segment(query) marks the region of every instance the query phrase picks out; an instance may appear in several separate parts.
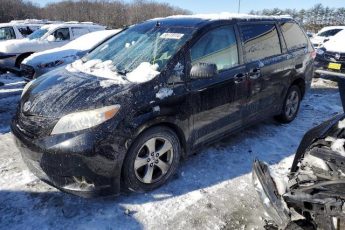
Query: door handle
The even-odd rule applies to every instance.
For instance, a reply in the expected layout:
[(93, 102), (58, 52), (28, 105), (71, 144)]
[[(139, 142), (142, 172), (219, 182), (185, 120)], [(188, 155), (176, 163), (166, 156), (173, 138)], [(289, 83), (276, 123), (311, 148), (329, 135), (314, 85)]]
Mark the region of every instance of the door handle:
[(261, 75), (261, 69), (259, 68), (255, 68), (251, 70), (250, 70), (249, 74), (249, 78), (254, 80), (259, 78)]
[(236, 74), (234, 77), (235, 80), (234, 81), (236, 84), (241, 83), (244, 79), (246, 76), (246, 74), (244, 73), (238, 73), (240, 74)]

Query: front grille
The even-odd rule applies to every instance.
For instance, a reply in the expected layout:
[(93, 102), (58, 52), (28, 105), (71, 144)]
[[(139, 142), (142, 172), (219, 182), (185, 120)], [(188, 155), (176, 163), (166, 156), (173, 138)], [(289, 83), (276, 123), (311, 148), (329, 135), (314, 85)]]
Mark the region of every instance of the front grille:
[(35, 72), (34, 68), (31, 66), (23, 64), (21, 64), (20, 69), (21, 67), (22, 75), (25, 77), (31, 79), (33, 79)]
[(31, 115), (27, 116), (20, 112), (18, 118), (17, 126), (21, 131), (23, 134), (32, 139), (34, 138), (38, 138), (50, 135), (51, 132), (53, 128), (57, 122), (57, 118), (50, 118), (38, 116), (33, 116)]
[[(325, 52), (324, 57), (324, 58), (328, 60), (333, 61), (345, 62), (345, 53), (329, 52)], [(340, 58), (338, 59), (335, 57), (338, 55), (340, 55)]]

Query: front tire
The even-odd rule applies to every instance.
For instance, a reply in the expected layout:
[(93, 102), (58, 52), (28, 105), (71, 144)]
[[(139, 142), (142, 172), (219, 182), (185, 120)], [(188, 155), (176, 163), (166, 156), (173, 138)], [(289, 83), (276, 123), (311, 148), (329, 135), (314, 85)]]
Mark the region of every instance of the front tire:
[(163, 126), (158, 126), (149, 129), (140, 134), (128, 151), (124, 161), (122, 173), (122, 178), (125, 188), (131, 191), (138, 192), (145, 192), (150, 191), (159, 187), (168, 181), (177, 170), (181, 153), (181, 146), (178, 138), (172, 130)]
[(301, 92), (300, 88), (296, 85), (292, 85), (289, 89), (283, 104), (283, 108), (281, 114), (275, 118), (280, 122), (285, 123), (289, 123), (294, 120), (298, 113), (300, 105), (301, 99)]

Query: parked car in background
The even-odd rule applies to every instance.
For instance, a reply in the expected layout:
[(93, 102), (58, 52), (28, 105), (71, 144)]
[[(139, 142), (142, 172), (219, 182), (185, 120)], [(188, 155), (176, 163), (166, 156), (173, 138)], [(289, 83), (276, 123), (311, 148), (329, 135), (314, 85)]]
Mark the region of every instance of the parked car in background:
[(326, 75), (341, 76), (345, 77), (345, 29), (334, 36), (328, 41), (324, 43), (322, 47), (318, 49), (316, 53), (315, 66), (316, 67), (315, 74), (318, 75)]
[(2, 42), (0, 46), (0, 69), (6, 69), (10, 70), (14, 68), (19, 68), (22, 61), (33, 53), (42, 51), (54, 48), (60, 47), (77, 38), (85, 34), (96, 31), (101, 30), (105, 30), (105, 27), (103, 26), (91, 23), (80, 23), (70, 22), (72, 23), (52, 24), (43, 26), (28, 36), (24, 39), (16, 40), (10, 40)]
[(224, 13), (217, 15), (200, 15), (182, 16), (154, 19), (129, 27), (97, 47), (82, 58), (67, 66), (50, 72), (28, 83), (23, 91), (20, 105), (11, 125), (16, 142), (28, 167), (42, 180), (64, 191), (84, 196), (119, 194), (120, 186), (131, 191), (142, 192), (149, 191), (163, 185), (177, 170), (180, 159), (217, 140), (274, 115), (282, 123), (292, 122), (298, 114), (300, 102), (312, 82), (314, 50), (306, 34), (291, 17), (241, 15)]
[(317, 49), (321, 47), (324, 43), (325, 42), (329, 40), (330, 38), (334, 36), (339, 32), (345, 29), (345, 26), (328, 26), (330, 27), (325, 27), (322, 29), (315, 35), (311, 38), (311, 41), (315, 49)]
[(49, 21), (41, 20), (32, 20), (26, 19), (28, 20), (20, 20), (12, 21), (8, 23), (0, 23), (0, 42), (2, 41), (14, 39), (21, 39), (26, 37), (35, 31), (39, 29), (42, 25), (47, 24), (49, 24)]
[(95, 47), (116, 34), (122, 30), (103, 30), (86, 34), (76, 39), (61, 47), (35, 53), (24, 59), (21, 65), (21, 72), (23, 77), (28, 80), (39, 77), (43, 74), (48, 72), (58, 67), (61, 67), (71, 63), (85, 55), (89, 51)]

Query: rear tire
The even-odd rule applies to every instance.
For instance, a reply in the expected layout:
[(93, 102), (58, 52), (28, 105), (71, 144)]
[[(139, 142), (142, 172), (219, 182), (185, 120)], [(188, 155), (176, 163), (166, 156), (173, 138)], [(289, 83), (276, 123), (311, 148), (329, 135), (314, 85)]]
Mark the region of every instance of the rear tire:
[(289, 89), (287, 93), (286, 97), (283, 103), (283, 108), (281, 114), (275, 117), (279, 122), (284, 123), (289, 123), (294, 120), (298, 113), (300, 105), (301, 99), (301, 92), (300, 88), (296, 85), (292, 85)]
[(122, 178), (125, 188), (131, 191), (138, 192), (145, 192), (150, 191), (159, 187), (167, 182), (177, 170), (181, 154), (181, 146), (177, 135), (169, 128), (162, 126), (157, 126), (144, 131), (134, 142), (128, 151), (124, 161), (122, 172)]

